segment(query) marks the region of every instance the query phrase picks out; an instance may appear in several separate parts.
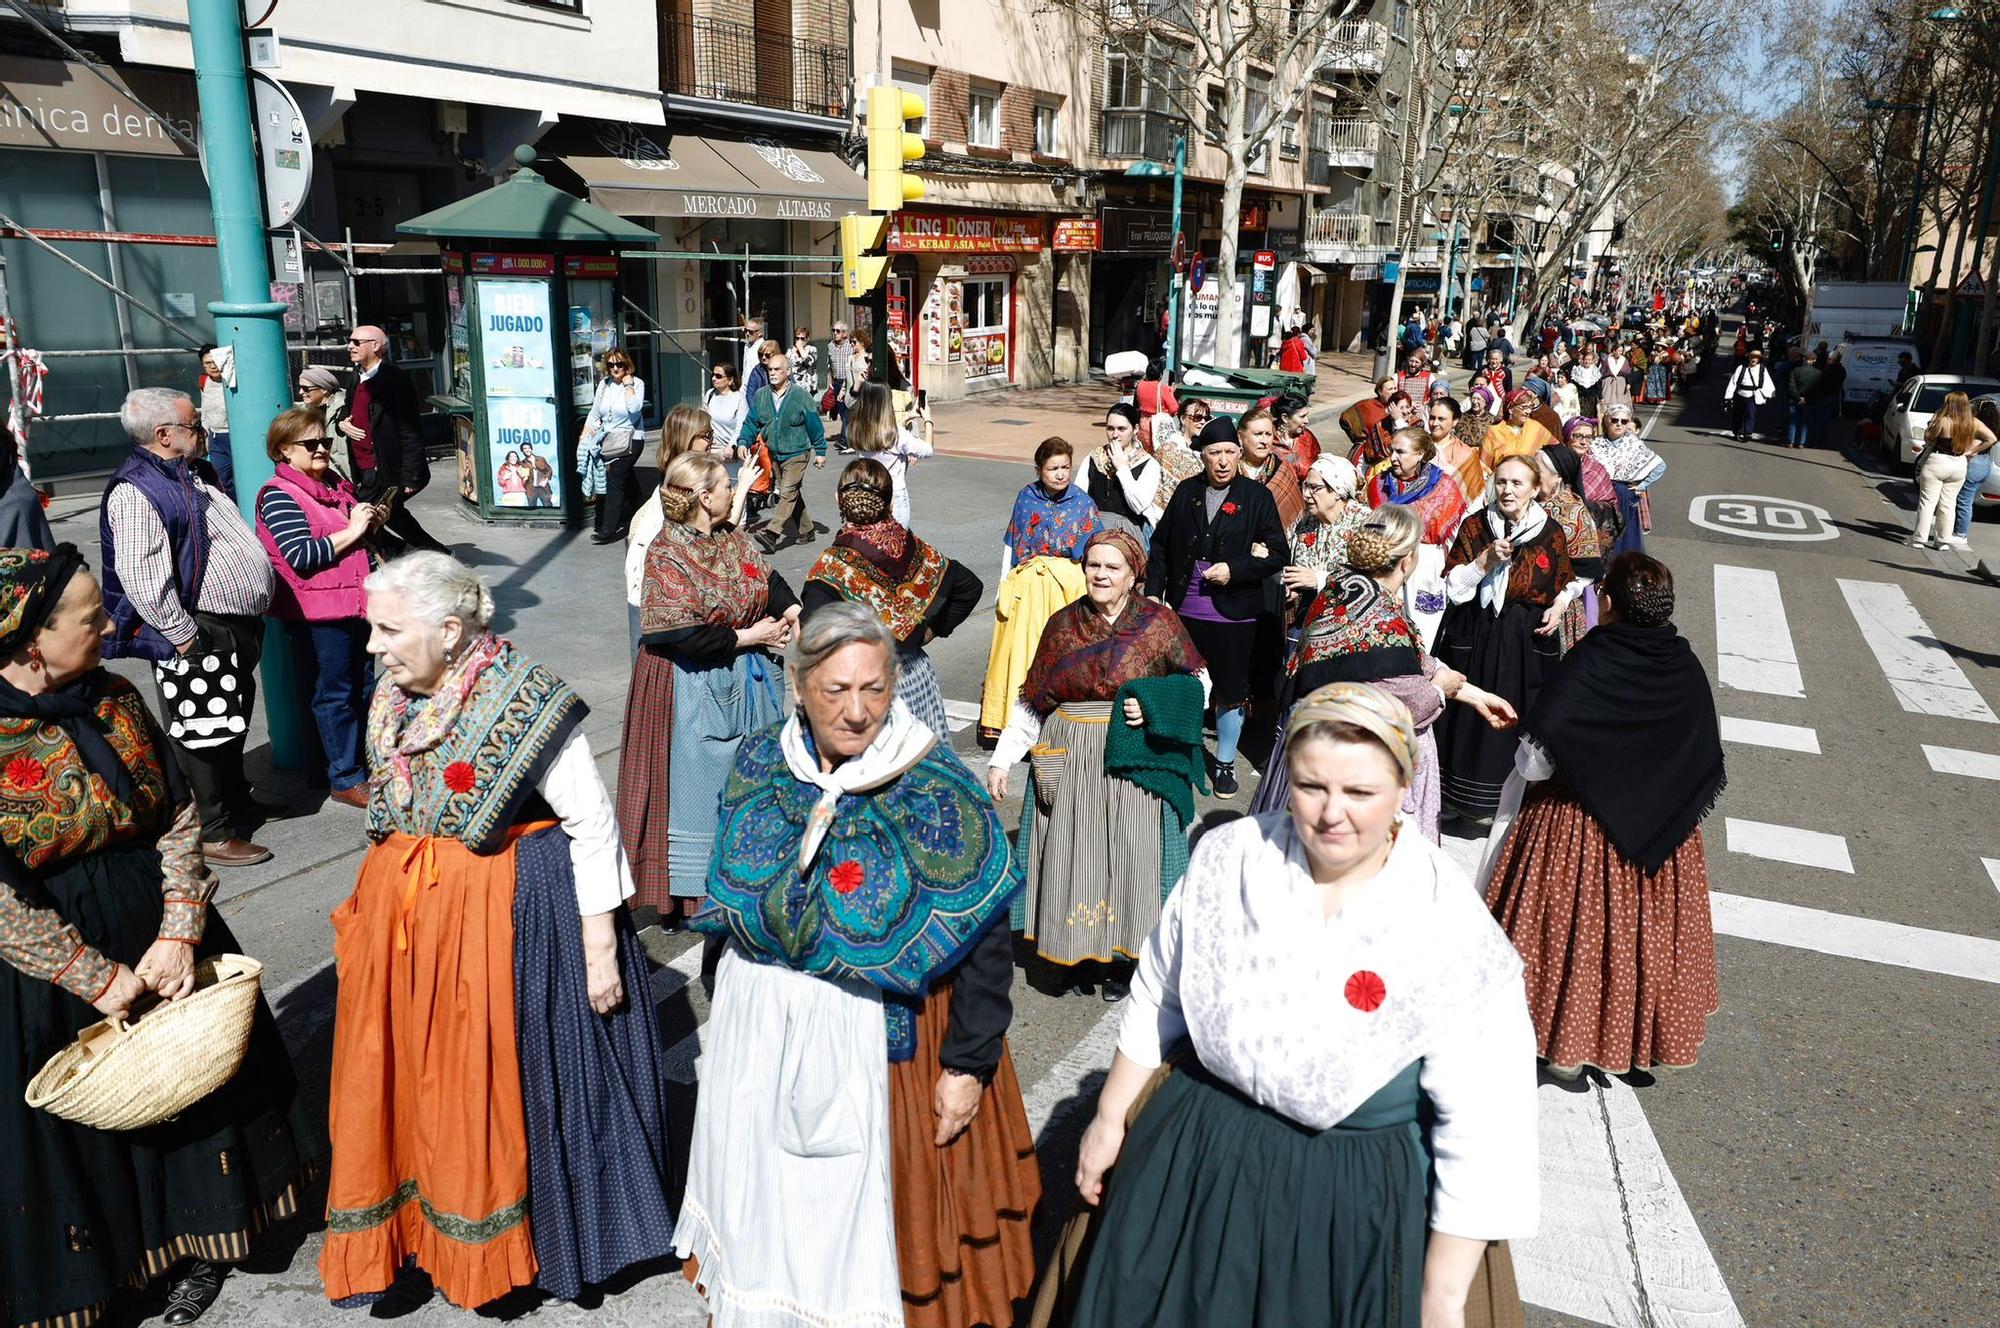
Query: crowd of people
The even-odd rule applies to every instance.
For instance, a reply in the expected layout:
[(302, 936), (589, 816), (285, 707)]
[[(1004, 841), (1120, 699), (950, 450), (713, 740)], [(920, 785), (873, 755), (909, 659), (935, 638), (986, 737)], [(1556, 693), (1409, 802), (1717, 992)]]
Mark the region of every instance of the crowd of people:
[[(1556, 355), (1453, 385), (1423, 353), (1318, 436), (1306, 401), (1283, 395), (1236, 411), (1144, 380), (1105, 413), (1101, 446), (1044, 440), (1005, 527), (974, 771), (952, 745), (929, 644), (966, 626), (985, 594), (980, 574), (912, 530), (908, 466), (931, 446), (923, 413), (867, 374), (867, 344), (839, 329), (824, 409), (809, 337), (786, 353), (756, 330), (750, 374), (719, 364), (705, 399), (666, 412), (658, 489), (624, 511), (645, 390), (620, 352), (586, 424), (624, 560), (632, 655), (615, 797), (598, 777), (577, 692), (494, 630), (494, 596), (467, 566), (397, 530), (423, 477), (398, 447), (400, 392), (373, 328), (355, 330), (356, 386), (308, 374), (265, 440), (276, 471), (244, 521), (215, 467), (195, 400), (161, 388), (132, 392), (121, 417), (135, 447), (106, 490), (98, 567), (52, 538), (0, 553), (0, 1047), (0, 1323), (88, 1328), (127, 1284), (164, 1277), (170, 1323), (200, 1319), (260, 1233), (325, 1175), (324, 1294), (379, 1318), (538, 1294), (573, 1300), (632, 1268), (673, 1259), (721, 1325), (1005, 1326), (1040, 1279), (1048, 1323), (1314, 1325), (1520, 1323), (1506, 1247), (1538, 1222), (1535, 1082), (1693, 1065), (1718, 999), (1700, 823), (1724, 781), (1707, 675), (1673, 624), (1673, 574), (1643, 551), (1647, 490), (1666, 471), (1622, 402)], [(241, 1075), (176, 1122), (127, 1134), (89, 1130), (24, 1105), (25, 1079), (93, 1020), (189, 994), (198, 960), (236, 945), (212, 905), (214, 870), (267, 859), (243, 759), (267, 614), (297, 646), (332, 798), (365, 813), (366, 857), (333, 922), (337, 991), (326, 1130), (308, 1112), (266, 1007)], [(1074, 1181), (1087, 1212), (1041, 1270), (1031, 1240), (1045, 1185), (1008, 1044), (1017, 943), (1066, 990), (1126, 1004)], [(640, 930), (695, 932), (713, 994), (688, 1154), (670, 1159), (666, 1078)], [(827, 453), (826, 414), (852, 452), (835, 485), (838, 528), (795, 587), (769, 554), (815, 535), (799, 482)], [(1440, 846), (1450, 820), (1489, 842), (1476, 876)], [(101, 666), (107, 656), (151, 663), (161, 709)], [(374, 445), (356, 483), (330, 461), (336, 436)], [(1203, 818), (1195, 797), (1243, 798), (1248, 815)], [(754, 534), (749, 493), (763, 479), (777, 504)]]

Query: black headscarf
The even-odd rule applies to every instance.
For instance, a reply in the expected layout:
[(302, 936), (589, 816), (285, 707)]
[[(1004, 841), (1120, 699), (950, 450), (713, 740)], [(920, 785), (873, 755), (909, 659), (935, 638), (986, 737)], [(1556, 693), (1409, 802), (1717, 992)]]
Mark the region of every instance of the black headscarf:
[(1651, 627), (1620, 621), (1600, 623), (1569, 651), (1523, 723), (1521, 731), (1551, 758), (1562, 781), (1622, 854), (1650, 873), (1666, 862), (1711, 808), (1727, 783), (1713, 693), (1700, 660), (1670, 622)]
[(10, 656), (27, 644), (46, 624), (73, 576), (87, 564), (74, 544), (64, 543), (47, 552), (38, 548), (0, 548), (0, 658)]
[(1228, 415), (1217, 413), (1203, 427), (1197, 438), (1195, 450), (1199, 451), (1212, 444), (1220, 442), (1239, 442), (1236, 420)]

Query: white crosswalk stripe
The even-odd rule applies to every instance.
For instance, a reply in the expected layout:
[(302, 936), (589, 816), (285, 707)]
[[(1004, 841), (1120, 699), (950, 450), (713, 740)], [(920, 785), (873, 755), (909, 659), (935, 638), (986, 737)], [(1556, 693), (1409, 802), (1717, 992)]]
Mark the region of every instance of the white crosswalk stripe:
[(1932, 770), (1941, 773), (1991, 780), (2000, 780), (2000, 755), (1933, 745), (1923, 744), (1922, 749)]
[(1737, 690), (1803, 698), (1805, 690), (1777, 576), (1769, 570), (1716, 564), (1714, 570), (1718, 679), (1723, 685)]
[(1720, 716), (1721, 737), (1728, 742), (1819, 755), (1821, 751), (1816, 730), (1807, 727), (1725, 716)]
[(1837, 871), (1852, 874), (1853, 866), (1844, 836), (1779, 824), (1731, 817), (1725, 817), (1726, 845), (1729, 851), (1770, 860)]
[(2000, 723), (1997, 716), (1914, 607), (1902, 589), (1890, 583), (1841, 579), (1837, 581), (1856, 623), (1888, 681), (1900, 706), (1907, 712), (1988, 723)]

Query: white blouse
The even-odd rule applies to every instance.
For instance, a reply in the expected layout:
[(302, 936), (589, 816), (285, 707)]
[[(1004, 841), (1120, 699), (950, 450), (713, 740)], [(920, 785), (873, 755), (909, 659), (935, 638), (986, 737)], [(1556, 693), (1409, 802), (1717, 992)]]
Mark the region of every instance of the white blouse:
[[(1190, 1042), (1205, 1068), (1261, 1104), (1311, 1129), (1324, 1129), (1351, 1114), (1411, 1063), (1421, 1061), (1420, 1088), (1437, 1115), (1430, 1139), (1435, 1167), (1430, 1220), (1432, 1229), (1473, 1239), (1511, 1239), (1532, 1235), (1540, 1219), (1534, 1037), (1519, 959), (1461, 869), (1420, 835), (1400, 832), (1385, 869), (1335, 916), (1327, 919), (1287, 812), (1232, 821), (1205, 836), (1143, 949), (1120, 1028), (1118, 1050), (1140, 1066), (1156, 1067), (1168, 1052)], [(1376, 979), (1378, 1004), (1368, 1003), (1363, 974)]]
[(535, 787), (555, 813), (570, 841), (570, 852), (580, 917), (601, 914), (621, 906), (635, 891), (608, 793), (594, 763), (587, 739), (580, 728), (573, 730)]

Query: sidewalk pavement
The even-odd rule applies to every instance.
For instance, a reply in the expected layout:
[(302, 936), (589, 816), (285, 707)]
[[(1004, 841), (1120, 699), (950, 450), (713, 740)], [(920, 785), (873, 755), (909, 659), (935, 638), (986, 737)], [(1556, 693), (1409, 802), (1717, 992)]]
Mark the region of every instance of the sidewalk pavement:
[[(1029, 461), (1041, 440), (1056, 434), (1087, 450), (1100, 444), (1104, 409), (1116, 398), (1107, 381), (1100, 379), (1088, 383), (982, 393), (964, 400), (934, 405), (932, 412), (938, 454), (1004, 461)], [(1330, 352), (1318, 357), (1319, 370), (1310, 401), (1319, 415), (1331, 417), (1371, 391), (1372, 355), (1366, 353)], [(1198, 389), (1181, 393), (1199, 397)]]

